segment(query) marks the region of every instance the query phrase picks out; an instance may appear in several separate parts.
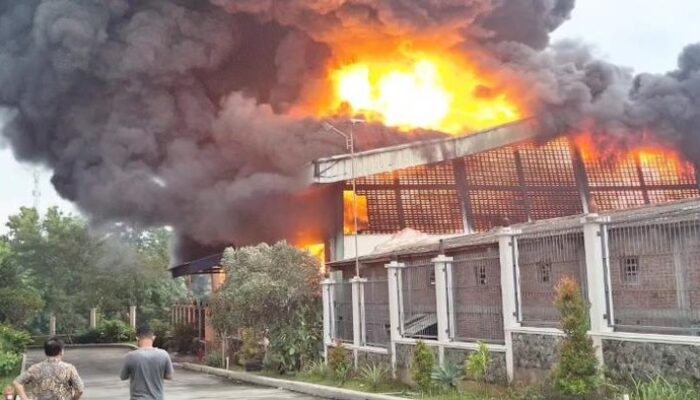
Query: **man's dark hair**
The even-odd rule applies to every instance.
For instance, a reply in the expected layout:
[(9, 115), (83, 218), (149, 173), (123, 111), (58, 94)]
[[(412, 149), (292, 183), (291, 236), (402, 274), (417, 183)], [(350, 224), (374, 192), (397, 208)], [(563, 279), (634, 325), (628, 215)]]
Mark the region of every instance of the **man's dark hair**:
[(50, 337), (45, 343), (44, 348), (46, 356), (51, 357), (55, 357), (60, 355), (64, 348), (64, 344), (63, 341), (56, 337)]
[(154, 333), (153, 331), (148, 324), (144, 324), (137, 327), (136, 334), (137, 338), (145, 338), (154, 337)]

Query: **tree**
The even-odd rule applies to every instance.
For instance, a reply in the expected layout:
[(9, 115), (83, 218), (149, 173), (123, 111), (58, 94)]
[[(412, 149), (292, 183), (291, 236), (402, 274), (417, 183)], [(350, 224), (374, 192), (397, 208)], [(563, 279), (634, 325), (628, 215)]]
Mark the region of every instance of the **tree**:
[(572, 277), (564, 277), (557, 286), (555, 304), (561, 315), (561, 328), (565, 335), (561, 344), (560, 357), (559, 363), (554, 372), (554, 382), (557, 390), (566, 395), (583, 396), (590, 394), (596, 391), (600, 385), (601, 379), (600, 373), (593, 343), (587, 333), (589, 329), (589, 310), (588, 305), (581, 293), (580, 287)]
[(269, 329), (270, 350), (287, 369), (299, 369), (304, 361), (316, 358), (321, 347), (321, 326), (320, 267), (318, 261), (307, 253), (281, 242), (271, 246), (266, 244), (234, 250), (228, 248), (224, 254), (223, 261), (227, 274), (227, 279), (219, 295), (213, 301), (213, 325), (220, 333), (232, 332), (239, 328), (249, 328), (261, 332)]

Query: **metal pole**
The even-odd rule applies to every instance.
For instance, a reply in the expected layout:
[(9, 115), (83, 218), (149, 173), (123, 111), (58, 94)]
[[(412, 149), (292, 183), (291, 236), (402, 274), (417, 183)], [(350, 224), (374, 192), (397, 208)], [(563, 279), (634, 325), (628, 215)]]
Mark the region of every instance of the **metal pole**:
[(351, 176), (353, 199), (353, 211), (354, 231), (355, 253), (355, 265), (356, 277), (360, 277), (359, 260), (358, 217), (356, 186), (355, 170), (356, 166), (354, 139), (354, 128), (355, 122), (351, 120), (350, 133), (350, 141), (351, 163)]

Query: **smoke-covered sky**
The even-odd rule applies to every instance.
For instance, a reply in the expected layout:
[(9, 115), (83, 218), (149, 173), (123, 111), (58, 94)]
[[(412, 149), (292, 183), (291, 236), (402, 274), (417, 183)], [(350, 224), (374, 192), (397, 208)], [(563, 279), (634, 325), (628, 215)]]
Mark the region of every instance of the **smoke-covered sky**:
[[(160, 11), (170, 17), (151, 21), (132, 19), (129, 24), (113, 27), (109, 34), (122, 38), (120, 42), (105, 44), (102, 28), (110, 13), (119, 14), (122, 2), (117, 1), (111, 10), (89, 11), (93, 24), (78, 26), (60, 19), (61, 7), (46, 7), (40, 17), (53, 22), (52, 30), (35, 32), (34, 40), (59, 47), (46, 58), (60, 74), (92, 68), (92, 77), (110, 80), (152, 74), (153, 86), (143, 87), (144, 79), (115, 95), (110, 101), (126, 111), (110, 115), (105, 129), (114, 131), (109, 140), (100, 140), (93, 135), (84, 135), (81, 143), (61, 149), (62, 154), (73, 156), (76, 152), (95, 151), (95, 156), (80, 156), (72, 165), (55, 158), (53, 148), (27, 150), (32, 143), (16, 142), (15, 146), (29, 158), (43, 158), (61, 173), (62, 179), (57, 180), (65, 195), (83, 197), (83, 207), (101, 212), (108, 219), (134, 213), (141, 222), (152, 214), (155, 219), (145, 223), (169, 223), (186, 208), (201, 221), (203, 216), (213, 218), (191, 233), (222, 237), (231, 227), (221, 225), (217, 217), (231, 211), (201, 209), (238, 203), (244, 210), (248, 205), (241, 194), (273, 186), (294, 188), (296, 183), (275, 171), (294, 167), (311, 154), (324, 154), (335, 146), (319, 137), (301, 137), (309, 154), (280, 157), (278, 146), (292, 152), (299, 149), (279, 142), (286, 137), (275, 136), (279, 127), (299, 132), (311, 129), (306, 122), (273, 117), (270, 110), (253, 106), (239, 95), (228, 98), (213, 130), (219, 145), (239, 149), (238, 154), (220, 153), (213, 147), (195, 153), (203, 159), (178, 165), (171, 160), (163, 161), (157, 151), (159, 138), (169, 135), (176, 142), (168, 146), (168, 157), (192, 154), (191, 141), (176, 132), (179, 118), (190, 127), (201, 127), (206, 117), (215, 113), (204, 99), (204, 91), (224, 90), (221, 79), (232, 76), (244, 81), (248, 92), (261, 89), (264, 84), (254, 81), (256, 64), (215, 75), (202, 84), (185, 80), (173, 86), (177, 74), (188, 68), (210, 69), (233, 51), (250, 52), (244, 42), (227, 44), (208, 40), (211, 36), (234, 37), (244, 31), (262, 38), (284, 33), (251, 30), (241, 21), (239, 32), (228, 32), (228, 16), (188, 15), (165, 7)], [(632, 67), (639, 72), (664, 72), (676, 68), (677, 56), (686, 44), (700, 40), (700, 5), (686, 0), (666, 0), (661, 9), (655, 0), (578, 1), (572, 19), (555, 32), (555, 39), (576, 38), (594, 45), (597, 55), (614, 63)], [(345, 40), (335, 28), (338, 21), (308, 18), (327, 2), (318, 1), (277, 15), (265, 7), (274, 1), (213, 0), (231, 13), (244, 12), (255, 14), (261, 20), (272, 19), (283, 25), (298, 27), (300, 32), (280, 40), (291, 50), (305, 49), (317, 55), (305, 34), (316, 40)], [(387, 35), (417, 28), (427, 30), (451, 24), (461, 32), (472, 29), (464, 21), (474, 17), (477, 21), (486, 1), (474, 0), (472, 8), (460, 7), (457, 19), (451, 19), (452, 11), (449, 7), (432, 11), (431, 20), (421, 20), (415, 9), (397, 6), (377, 6), (374, 12)], [(198, 201), (174, 204), (170, 210), (161, 200), (161, 189), (138, 171), (145, 166), (160, 165), (163, 176), (187, 175), (183, 182), (194, 183), (202, 181), (206, 175), (225, 175), (227, 171), (210, 170), (226, 163), (232, 165), (231, 172), (245, 177), (208, 190)], [(0, 219), (15, 211), (19, 204), (31, 205), (32, 179), (25, 167), (13, 161), (7, 149), (0, 152)], [(526, 24), (511, 24), (512, 15), (497, 14), (480, 22), (482, 26), (495, 29), (497, 40), (519, 38), (529, 46), (540, 47), (546, 40), (546, 31), (518, 29), (522, 26), (555, 26), (560, 22), (555, 13), (539, 20), (533, 14)], [(85, 84), (67, 106), (66, 119), (71, 118), (71, 109), (91, 110), (65, 125), (72, 129), (88, 126), (107, 112), (102, 104), (88, 100), (91, 93), (106, 94), (97, 82)], [(286, 59), (277, 76), (279, 85), (267, 95), (283, 109), (286, 100), (299, 95), (298, 64), (313, 61)], [(38, 105), (51, 105), (49, 97), (34, 97), (25, 105), (32, 121), (40, 125)], [(63, 204), (43, 175), (41, 205)], [(277, 140), (249, 142), (248, 138), (227, 132), (266, 131)], [(334, 17), (346, 23), (367, 22), (366, 15), (354, 15), (347, 9)], [(153, 139), (131, 147), (132, 139), (142, 135), (141, 130), (155, 133)], [(592, 69), (592, 76), (606, 83), (610, 70), (602, 67)], [(178, 37), (159, 36), (170, 23), (178, 25)], [(196, 110), (189, 115), (158, 119), (152, 117), (171, 114), (175, 110)], [(169, 52), (159, 52), (156, 40), (172, 43)], [(117, 170), (99, 167), (104, 161), (129, 167)], [(170, 66), (179, 57), (189, 60), (179, 70)], [(100, 178), (117, 183), (100, 192)], [(70, 136), (70, 131), (57, 132), (59, 145)], [(91, 168), (98, 172), (90, 177), (74, 175)], [(259, 158), (275, 167), (267, 171), (258, 165)], [(270, 151), (265, 157), (254, 158), (250, 153)], [(178, 194), (188, 189), (170, 187), (170, 193)], [(139, 116), (151, 122), (146, 126), (139, 125)], [(639, 97), (653, 99), (653, 94), (641, 92)], [(249, 226), (252, 221), (236, 221), (242, 226)], [(164, 92), (161, 87), (175, 87), (170, 93)], [(478, 37), (478, 32), (463, 33), (470, 37)], [(138, 191), (139, 196), (129, 196), (129, 190)], [(123, 42), (133, 46), (125, 49), (119, 47)], [(149, 100), (144, 102), (143, 92), (149, 93)], [(63, 95), (62, 88), (56, 87), (54, 92)], [(74, 181), (81, 179), (84, 185), (76, 186)], [(201, 231), (210, 227), (221, 232)], [(12, 97), (14, 91), (8, 88), (6, 95)], [(515, 52), (517, 58), (529, 56)], [(511, 51), (507, 45), (499, 51)], [(264, 189), (258, 196), (267, 197)], [(552, 61), (543, 59), (532, 63)]]

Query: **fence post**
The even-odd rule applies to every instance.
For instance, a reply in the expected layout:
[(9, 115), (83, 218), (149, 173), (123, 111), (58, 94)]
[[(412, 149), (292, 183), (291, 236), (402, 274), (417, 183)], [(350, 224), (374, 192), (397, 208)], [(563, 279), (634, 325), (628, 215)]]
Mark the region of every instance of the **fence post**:
[(333, 341), (333, 329), (334, 322), (332, 302), (333, 300), (333, 287), (334, 281), (331, 279), (326, 279), (321, 282), (322, 287), (323, 313), (323, 330), (324, 360), (328, 362), (328, 346), (332, 345)]
[(136, 313), (137, 307), (135, 306), (130, 306), (129, 313), (129, 319), (130, 327), (135, 330), (136, 328)]
[(504, 334), (506, 349), (506, 370), (508, 382), (512, 382), (514, 375), (514, 361), (512, 331), (520, 326), (519, 319), (519, 303), (518, 299), (519, 285), (519, 279), (517, 266), (517, 244), (514, 237), (519, 233), (511, 228), (505, 227), (498, 232), (501, 275), (501, 284), (504, 330)]
[(356, 276), (351, 281), (352, 289), (351, 293), (352, 297), (353, 332), (353, 348), (354, 364), (355, 368), (358, 368), (359, 362), (359, 353), (358, 349), (364, 345), (366, 340), (365, 323), (364, 296), (364, 283), (368, 280)]
[(50, 316), (49, 327), (49, 332), (50, 336), (55, 336), (57, 332), (56, 331), (56, 318), (55, 314), (52, 313)]
[(394, 260), (385, 266), (387, 270), (388, 294), (390, 321), (390, 350), (392, 375), (395, 379), (397, 375), (397, 362), (396, 347), (397, 341), (401, 336), (401, 310), (402, 306), (400, 299), (401, 270), (405, 265)]
[(432, 262), (434, 266), (435, 276), (435, 290), (436, 302), (437, 324), (437, 333), (440, 365), (444, 365), (444, 361), (445, 345), (451, 341), (453, 327), (455, 326), (451, 323), (453, 314), (453, 304), (451, 291), (452, 257), (448, 257), (443, 254), (439, 254)]
[(590, 321), (592, 337), (600, 365), (604, 365), (602, 342), (599, 333), (612, 331), (609, 321), (612, 312), (608, 306), (608, 291), (607, 287), (608, 273), (605, 263), (605, 251), (603, 247), (607, 247), (606, 238), (604, 234), (604, 225), (608, 220), (595, 214), (589, 214), (582, 218), (581, 222), (583, 226), (586, 269), (586, 276), (590, 306)]
[(97, 326), (97, 308), (94, 308), (94, 307), (90, 309), (90, 329), (95, 329)]

